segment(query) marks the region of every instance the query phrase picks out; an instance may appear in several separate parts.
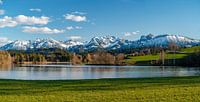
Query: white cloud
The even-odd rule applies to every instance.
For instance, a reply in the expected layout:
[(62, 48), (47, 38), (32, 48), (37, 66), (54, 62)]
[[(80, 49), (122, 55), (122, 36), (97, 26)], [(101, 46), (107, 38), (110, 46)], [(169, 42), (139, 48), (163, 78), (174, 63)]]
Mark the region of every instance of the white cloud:
[(0, 4), (2, 5), (3, 4), (3, 0), (0, 0)]
[(87, 20), (86, 16), (83, 16), (71, 14), (67, 14), (63, 16), (66, 18), (64, 19), (73, 21), (78, 22), (82, 22), (87, 21)]
[(21, 32), (29, 33), (42, 34), (54, 34), (63, 33), (64, 31), (65, 30), (51, 29), (47, 27), (33, 27), (25, 26), (27, 27), (23, 27), (23, 31)]
[(0, 10), (0, 15), (4, 15), (5, 14), (5, 10), (1, 9)]
[(2, 46), (6, 44), (12, 42), (6, 37), (0, 37), (0, 46)]
[(75, 28), (73, 26), (69, 26), (65, 28), (68, 30), (73, 30)]
[(86, 15), (88, 13), (76, 11), (71, 13), (73, 14), (77, 14), (82, 15)]
[(79, 40), (83, 38), (80, 36), (70, 36), (69, 38), (72, 40)]
[(23, 15), (17, 15), (19, 16), (15, 17), (15, 19), (19, 24), (30, 25), (36, 25), (34, 24), (44, 25), (48, 24), (49, 20), (49, 17), (41, 16), (42, 17), (37, 17), (33, 16), (31, 17)]
[(74, 26), (70, 26), (66, 27), (67, 30), (71, 30), (78, 29), (82, 29), (82, 27), (78, 26), (72, 27)]
[(0, 19), (0, 28), (9, 27), (14, 27), (18, 25), (45, 25), (49, 23), (50, 21), (49, 22), (49, 17), (41, 16), (42, 17), (28, 16), (23, 15), (19, 15), (15, 17), (14, 18), (6, 16), (5, 17)]
[(82, 27), (78, 26), (74, 27), (77, 29), (82, 29)]
[(127, 36), (132, 36), (136, 35), (140, 33), (140, 31), (137, 31), (133, 32), (126, 32), (125, 31), (124, 36), (129, 37)]
[(41, 12), (42, 10), (38, 8), (32, 8), (28, 10), (31, 10), (29, 11), (36, 12)]
[(15, 21), (14, 21), (12, 17), (5, 16), (4, 18), (0, 19), (0, 28), (9, 27), (13, 27), (17, 26), (18, 23)]
[(8, 40), (8, 38), (4, 37), (0, 37), (0, 41), (3, 41), (4, 42)]

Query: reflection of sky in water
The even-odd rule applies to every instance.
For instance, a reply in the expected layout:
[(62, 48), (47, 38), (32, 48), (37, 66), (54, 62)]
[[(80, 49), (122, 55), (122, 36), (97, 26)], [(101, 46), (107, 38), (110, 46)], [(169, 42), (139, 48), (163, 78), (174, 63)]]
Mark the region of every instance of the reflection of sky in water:
[(0, 68), (0, 78), (7, 79), (17, 79), (38, 80), (48, 80), (69, 79), (89, 79), (108, 78), (133, 78), (154, 77), (159, 77), (180, 76), (195, 76), (200, 75), (200, 68), (177, 67), (165, 67), (145, 66), (81, 66), (61, 65), (24, 65), (20, 67), (11, 67), (11, 66), (7, 68)]

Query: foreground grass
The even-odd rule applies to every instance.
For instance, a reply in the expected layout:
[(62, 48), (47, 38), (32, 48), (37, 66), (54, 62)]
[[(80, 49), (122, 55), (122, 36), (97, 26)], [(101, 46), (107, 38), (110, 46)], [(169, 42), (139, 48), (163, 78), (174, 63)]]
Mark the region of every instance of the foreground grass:
[(37, 102), (41, 101), (50, 102), (76, 101), (87, 102), (122, 102), (145, 101), (159, 101), (174, 102), (172, 101), (191, 102), (200, 101), (200, 77), (183, 77), (181, 78), (160, 78), (138, 79), (110, 79), (90, 80), (64, 81), (29, 81), (7, 80), (0, 80), (0, 98), (1, 102), (7, 102), (11, 101), (18, 102)]

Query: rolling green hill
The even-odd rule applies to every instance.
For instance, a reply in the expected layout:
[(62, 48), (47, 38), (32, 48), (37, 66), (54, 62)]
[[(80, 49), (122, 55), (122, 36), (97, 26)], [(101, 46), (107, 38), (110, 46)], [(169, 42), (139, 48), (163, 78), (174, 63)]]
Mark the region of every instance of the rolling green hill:
[[(160, 59), (160, 55), (158, 54), (154, 55), (150, 55), (140, 56), (129, 57), (124, 61), (129, 62), (133, 62), (131, 61), (137, 62), (144, 61), (159, 60)], [(166, 54), (165, 57), (165, 59), (174, 59), (172, 58), (180, 59), (188, 55), (186, 54), (175, 54), (175, 57), (174, 54)]]
[[(182, 59), (186, 57), (192, 53), (197, 52), (195, 51), (200, 51), (200, 46), (194, 46), (196, 47), (187, 48), (183, 48), (179, 51), (180, 52), (175, 54), (175, 55), (171, 53), (166, 53), (165, 56), (165, 60), (176, 59)], [(144, 63), (152, 61), (156, 61), (160, 59), (160, 54), (155, 54), (157, 55), (152, 55), (136, 56), (131, 56), (125, 59), (124, 62), (127, 63), (137, 63), (135, 64), (140, 63)]]
[(196, 47), (186, 48), (181, 49), (181, 52), (190, 53), (194, 53), (196, 51), (200, 50), (200, 46), (194, 46)]

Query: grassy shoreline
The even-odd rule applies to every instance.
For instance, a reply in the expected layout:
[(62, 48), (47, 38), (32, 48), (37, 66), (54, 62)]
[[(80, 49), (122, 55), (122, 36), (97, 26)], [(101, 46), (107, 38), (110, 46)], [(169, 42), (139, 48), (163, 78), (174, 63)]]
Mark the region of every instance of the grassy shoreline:
[(179, 101), (184, 101), (186, 102), (191, 101), (195, 102), (196, 101), (200, 101), (200, 77), (173, 77), (169, 78), (144, 78), (112, 79), (103, 79), (81, 80), (51, 80), (47, 81), (43, 80), (12, 80), (0, 79), (0, 98), (1, 102), (15, 101), (16, 102), (31, 102), (29, 101), (36, 102), (42, 101), (55, 102), (62, 102), (66, 101), (73, 102), (100, 102), (111, 101), (118, 102), (147, 101), (164, 101), (168, 102)]

